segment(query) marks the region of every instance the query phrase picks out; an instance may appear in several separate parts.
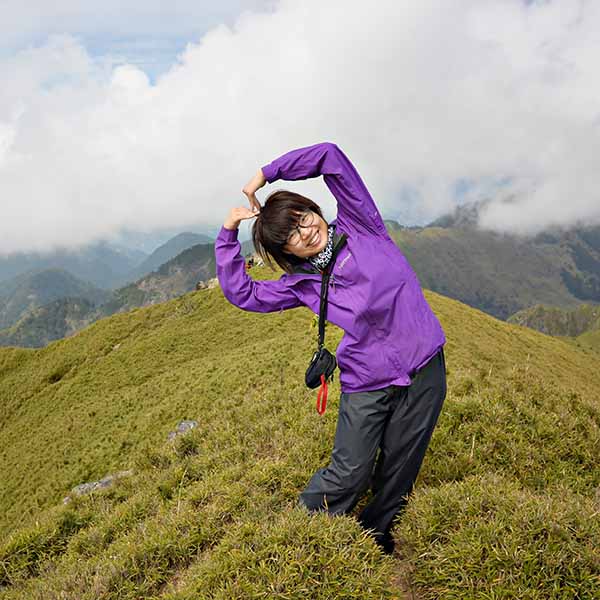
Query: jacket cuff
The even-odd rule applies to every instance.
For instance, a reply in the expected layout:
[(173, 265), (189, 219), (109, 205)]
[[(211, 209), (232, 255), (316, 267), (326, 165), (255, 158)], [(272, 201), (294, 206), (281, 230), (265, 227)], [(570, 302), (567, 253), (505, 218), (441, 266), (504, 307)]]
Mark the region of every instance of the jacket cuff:
[(220, 230), (218, 234), (217, 238), (226, 241), (233, 241), (237, 240), (238, 236), (239, 230), (238, 228), (232, 230), (227, 228), (223, 225)]
[(271, 183), (277, 179), (277, 170), (273, 163), (270, 163), (261, 167), (261, 171), (262, 171), (264, 176), (268, 183)]

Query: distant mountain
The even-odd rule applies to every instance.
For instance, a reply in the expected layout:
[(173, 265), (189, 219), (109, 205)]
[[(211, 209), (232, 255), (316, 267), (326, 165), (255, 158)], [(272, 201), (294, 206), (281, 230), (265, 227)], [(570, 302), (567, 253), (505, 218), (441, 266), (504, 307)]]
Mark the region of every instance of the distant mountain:
[[(600, 303), (600, 227), (577, 228), (570, 231), (551, 230), (532, 237), (513, 236), (479, 229), (477, 225), (477, 206), (464, 206), (424, 227), (407, 227), (391, 220), (384, 221), (389, 233), (412, 265), (423, 287), (470, 305), (501, 319), (506, 319), (518, 311), (539, 303), (569, 309), (584, 303)], [(197, 283), (215, 277), (214, 248), (212, 244), (194, 244), (150, 273), (114, 291), (113, 297), (97, 309), (97, 318), (170, 299), (194, 289)], [(178, 244), (184, 245), (193, 240), (193, 234), (183, 234), (174, 238), (153, 253), (154, 262), (174, 251)], [(242, 253), (246, 255), (254, 250), (249, 240), (242, 243)]]
[(398, 223), (397, 221), (389, 219), (384, 219), (384, 223), (389, 232), (396, 231), (400, 231), (404, 229), (406, 229), (406, 227)]
[[(569, 231), (552, 230), (530, 237), (515, 236), (479, 229), (477, 225), (478, 213), (487, 200), (476, 204), (459, 206), (451, 214), (441, 217), (426, 227), (404, 226), (392, 220), (385, 221), (388, 231), (415, 270), (422, 286), (470, 305), (503, 320), (519, 311), (537, 304), (556, 306), (564, 309), (573, 308), (583, 303), (600, 303), (600, 227), (575, 228)], [(193, 242), (207, 237), (187, 232), (174, 236), (139, 263), (116, 276), (112, 268), (112, 281), (122, 281), (110, 299), (104, 301), (98, 309), (97, 318), (170, 299), (194, 289), (198, 282), (215, 277), (214, 244)], [(106, 262), (89, 260), (85, 272), (96, 282)], [(11, 318), (3, 320), (3, 328), (12, 325), (24, 312), (13, 310)], [(250, 240), (242, 242), (242, 253), (247, 254), (254, 251)], [(5, 282), (0, 288), (6, 296), (14, 284)], [(90, 297), (76, 290), (62, 296), (77, 297)], [(103, 246), (104, 250), (114, 257), (116, 251)], [(151, 272), (137, 277), (149, 268)]]
[(185, 250), (197, 244), (203, 244), (214, 243), (215, 240), (204, 234), (197, 234), (189, 232), (183, 232), (168, 240), (168, 241), (157, 248), (137, 267), (127, 274), (126, 282), (136, 281), (142, 277), (158, 269), (159, 267), (178, 255)]
[(417, 274), (422, 286), (480, 309), (504, 320), (519, 310), (540, 303), (567, 308), (586, 302), (600, 302), (600, 227), (579, 228), (568, 231), (552, 230), (529, 238), (497, 233), (477, 228), (477, 207), (465, 206), (425, 227), (419, 228), (408, 228), (386, 222), (388, 231), (407, 258)]
[(3, 290), (3, 294), (0, 298), (0, 330), (12, 326), (28, 312), (62, 298), (69, 297), (79, 297), (84, 299), (93, 306), (106, 302), (110, 297), (110, 293), (97, 287), (91, 283), (80, 279), (63, 269), (55, 268), (48, 268), (40, 271), (31, 271), (4, 282), (0, 286)]
[[(477, 228), (477, 212), (480, 206), (463, 206), (427, 227), (406, 227), (388, 219), (385, 226), (414, 269), (423, 287), (463, 302), (504, 320), (519, 311), (537, 304), (542, 304), (568, 309), (583, 304), (600, 303), (600, 227), (579, 228), (568, 231), (552, 230), (530, 237), (506, 235)], [(113, 297), (98, 308), (98, 317), (168, 300), (194, 289), (198, 281), (215, 277), (214, 244), (196, 244), (168, 260), (149, 274), (115, 290)], [(150, 256), (146, 267), (193, 240), (195, 234), (182, 234), (170, 240)], [(253, 250), (251, 241), (242, 243), (242, 251), (245, 255)], [(13, 323), (21, 312), (13, 315), (11, 321), (4, 320), (4, 328)], [(69, 296), (86, 296), (74, 290)]]
[(52, 341), (68, 337), (88, 325), (96, 319), (95, 305), (85, 298), (60, 298), (43, 306), (34, 308), (26, 312), (17, 323), (6, 329), (0, 330), (0, 346), (39, 347), (45, 346)]
[[(75, 298), (78, 288), (74, 288), (71, 297), (58, 299), (40, 307), (32, 305), (29, 310), (21, 312), (18, 322), (13, 318), (12, 323), (4, 325), (5, 329), (0, 329), (0, 346), (14, 345), (32, 347), (41, 347), (51, 341), (71, 334), (106, 316), (165, 301), (196, 289), (199, 282), (205, 282), (215, 277), (214, 244), (198, 244), (183, 251), (179, 255), (163, 264), (155, 271), (111, 293), (99, 291), (104, 294), (102, 304), (91, 301), (96, 297), (88, 295), (88, 299)], [(244, 256), (254, 251), (250, 241), (242, 242), (242, 252)], [(50, 280), (47, 285), (54, 285)]]
[[(113, 239), (111, 244), (115, 244), (132, 249), (141, 251), (147, 256), (176, 236), (181, 232), (181, 228), (170, 228), (168, 229), (155, 230), (148, 232), (135, 231), (125, 229), (120, 231)], [(201, 223), (193, 224), (189, 223), (186, 227), (197, 235), (205, 236), (207, 240), (211, 240), (215, 238), (221, 226), (210, 227)]]
[(155, 271), (146, 275), (135, 282), (116, 290), (111, 300), (101, 307), (102, 316), (107, 316), (119, 312), (128, 311), (135, 307), (147, 306), (168, 300), (195, 289), (197, 283), (215, 277), (216, 272), (214, 252), (214, 244), (197, 244), (185, 250), (175, 257), (163, 264)]
[(485, 199), (475, 202), (456, 206), (451, 213), (444, 215), (425, 226), (428, 227), (441, 227), (445, 228), (468, 227), (477, 227), (480, 209), (488, 204), (491, 200)]
[[(174, 298), (195, 289), (198, 282), (204, 281), (216, 277), (216, 270), (214, 250), (214, 243), (197, 244), (185, 250), (175, 257), (162, 265), (155, 271), (145, 276), (136, 282), (117, 290), (113, 298), (108, 304), (108, 314), (129, 310), (133, 307), (140, 307), (158, 303)], [(254, 252), (253, 244), (249, 241), (241, 242), (241, 254), (246, 256)]]
[(80, 279), (86, 280), (103, 289), (110, 289), (122, 283), (124, 277), (147, 257), (146, 253), (105, 242), (99, 242), (78, 250), (58, 250), (48, 253), (33, 252), (29, 253), (16, 253), (8, 256), (0, 257), (0, 295), (3, 295), (4, 282), (18, 276), (31, 271), (41, 271), (47, 269), (63, 269)]

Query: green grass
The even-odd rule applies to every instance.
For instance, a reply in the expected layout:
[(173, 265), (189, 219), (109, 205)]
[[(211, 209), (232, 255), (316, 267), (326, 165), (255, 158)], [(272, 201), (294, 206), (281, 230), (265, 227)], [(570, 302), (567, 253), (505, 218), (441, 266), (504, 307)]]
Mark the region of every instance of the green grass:
[[(600, 436), (600, 358), (597, 353), (495, 318), (427, 290), (426, 297), (442, 323), (447, 337), (448, 396), (408, 509), (395, 528), (399, 552), (393, 559), (382, 555), (354, 518), (368, 497), (349, 516), (310, 515), (295, 503), (314, 470), (328, 463), (333, 443), (340, 389), (337, 381), (332, 387), (327, 411), (322, 418), (315, 411), (315, 392), (304, 387), (303, 374), (317, 335), (312, 314), (303, 309), (265, 315), (246, 313), (228, 304), (218, 288), (190, 293), (170, 302), (104, 318), (74, 336), (39, 350), (0, 349), (0, 510), (0, 600), (42, 599), (351, 598), (403, 598), (410, 587), (421, 598), (591, 598), (600, 570), (597, 557)], [(111, 488), (61, 504), (72, 486), (125, 468), (134, 470)], [(198, 428), (171, 443), (165, 440), (180, 419), (197, 419)], [(331, 325), (327, 332), (330, 347), (338, 342), (342, 333)], [(273, 276), (255, 267), (253, 277)]]
[(576, 338), (576, 342), (581, 345), (586, 346), (600, 352), (600, 330), (595, 330), (593, 331), (589, 331), (582, 334)]
[(597, 503), (591, 498), (571, 493), (568, 488), (539, 494), (521, 488), (516, 482), (492, 474), (470, 477), (459, 483), (452, 483), (421, 491), (409, 506), (398, 533), (402, 540), (412, 583), (423, 599), (448, 599), (481, 598), (533, 600), (597, 598), (600, 582), (598, 549), (600, 542), (600, 523)]

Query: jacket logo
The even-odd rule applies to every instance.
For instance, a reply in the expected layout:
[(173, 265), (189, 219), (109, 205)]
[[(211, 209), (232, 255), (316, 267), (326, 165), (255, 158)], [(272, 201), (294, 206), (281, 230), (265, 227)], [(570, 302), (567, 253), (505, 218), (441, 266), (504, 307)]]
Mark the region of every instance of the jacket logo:
[(339, 266), (339, 270), (341, 270), (342, 269), (344, 265), (347, 261), (352, 255), (349, 253), (342, 261)]

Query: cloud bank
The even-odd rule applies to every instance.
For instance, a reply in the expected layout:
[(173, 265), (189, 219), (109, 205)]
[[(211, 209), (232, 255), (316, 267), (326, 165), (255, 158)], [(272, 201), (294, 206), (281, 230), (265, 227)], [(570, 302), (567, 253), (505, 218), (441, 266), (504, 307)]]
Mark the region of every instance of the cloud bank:
[[(355, 164), (383, 213), (408, 224), (428, 222), (461, 203), (487, 197), (495, 198), (481, 215), (481, 225), (501, 231), (532, 234), (548, 226), (600, 222), (599, 175), (595, 159), (600, 153), (600, 80), (597, 75), (600, 59), (600, 3), (580, 0), (524, 3), (516, 0), (456, 0), (450, 9), (436, 1), (406, 2), (383, 0), (374, 4), (336, 0), (281, 0), (270, 13), (243, 12), (231, 27), (221, 24), (190, 43), (169, 71), (152, 83), (140, 68), (91, 57), (81, 41), (69, 35), (53, 35), (40, 45), (0, 58), (0, 253), (78, 245), (114, 235), (122, 228), (146, 231), (201, 222), (215, 226), (223, 221), (229, 208), (246, 203), (241, 188), (262, 165), (292, 148), (327, 140), (336, 142)], [(322, 181), (268, 184), (258, 195), (283, 186), (310, 195), (334, 215), (335, 205)]]

